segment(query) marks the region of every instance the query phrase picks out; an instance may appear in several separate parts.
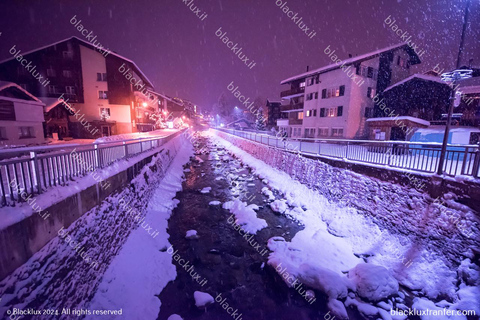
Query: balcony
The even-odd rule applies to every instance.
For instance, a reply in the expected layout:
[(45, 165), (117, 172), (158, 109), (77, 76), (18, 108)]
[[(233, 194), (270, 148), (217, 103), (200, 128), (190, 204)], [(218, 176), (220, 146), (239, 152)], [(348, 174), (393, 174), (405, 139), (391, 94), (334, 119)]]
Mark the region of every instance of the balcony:
[(303, 110), (304, 105), (302, 101), (301, 103), (292, 104), (288, 105), (285, 105), (281, 106), (281, 110), (282, 112), (296, 110)]
[(305, 87), (296, 87), (298, 88), (293, 88), (289, 90), (283, 91), (281, 93), (281, 98), (289, 99), (294, 97), (303, 95), (305, 91)]
[(290, 118), (288, 119), (289, 121), (289, 125), (302, 125), (303, 123), (303, 119), (298, 119)]
[(289, 119), (277, 119), (277, 126), (281, 127), (285, 127), (289, 125)]

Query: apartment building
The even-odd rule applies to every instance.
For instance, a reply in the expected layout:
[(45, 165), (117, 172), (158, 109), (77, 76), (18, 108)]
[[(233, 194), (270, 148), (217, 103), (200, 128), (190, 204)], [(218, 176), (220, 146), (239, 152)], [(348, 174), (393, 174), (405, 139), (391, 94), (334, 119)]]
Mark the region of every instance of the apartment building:
[(281, 98), (289, 100), (288, 104), (282, 107), (282, 112), (288, 114), (288, 119), (277, 119), (277, 126), (291, 138), (332, 138), (359, 139), (368, 137), (369, 133), (365, 120), (379, 113), (373, 99), (377, 93), (381, 95), (384, 89), (390, 85), (408, 77), (410, 73), (410, 66), (420, 63), (419, 57), (407, 44), (400, 44), (344, 60), (336, 59), (334, 64), (300, 74), (281, 81), (281, 85), (289, 85), (291, 89), (281, 92)]
[(43, 111), (44, 103), (16, 84), (8, 82), (0, 81), (0, 146), (11, 146), (40, 144), (44, 142), (43, 125), (44, 120)]
[[(22, 52), (21, 48), (14, 46), (9, 50), (13, 57), (0, 62), (0, 79), (16, 83), (40, 99), (49, 98), (57, 99), (67, 106), (68, 110), (75, 110), (74, 115), (69, 111), (68, 134), (75, 138), (96, 138), (100, 136), (137, 132), (145, 130), (143, 121), (138, 128), (137, 109), (143, 107), (143, 103), (139, 103), (138, 91), (145, 95), (148, 89), (153, 89), (153, 85), (134, 62), (122, 56), (112, 52), (105, 54), (90, 43), (76, 37), (72, 37), (28, 52)], [(38, 76), (34, 76), (26, 67), (35, 69)], [(86, 124), (99, 130), (85, 130)], [(43, 81), (36, 80), (41, 76)]]

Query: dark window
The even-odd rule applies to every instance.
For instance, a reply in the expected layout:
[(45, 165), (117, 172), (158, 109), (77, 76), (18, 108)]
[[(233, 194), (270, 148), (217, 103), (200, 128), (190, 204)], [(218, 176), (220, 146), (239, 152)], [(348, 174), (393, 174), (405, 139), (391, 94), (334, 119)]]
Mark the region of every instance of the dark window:
[(326, 97), (327, 89), (323, 89), (322, 92), (322, 99), (325, 99)]
[(373, 78), (373, 73), (374, 69), (372, 67), (368, 67), (367, 73), (367, 77), (369, 78)]
[(8, 139), (6, 132), (6, 128), (4, 127), (0, 127), (0, 140), (8, 140)]
[(325, 117), (325, 108), (321, 108), (320, 111), (320, 117)]
[(375, 109), (371, 108), (366, 108), (365, 111), (365, 116), (366, 118), (370, 118), (373, 117), (373, 110)]
[(344, 96), (345, 91), (345, 87), (343, 84), (341, 87), (340, 85), (339, 92), (339, 96)]
[(401, 59), (399, 55), (397, 58), (397, 65), (400, 65), (400, 61)]
[(15, 121), (16, 119), (15, 115), (14, 104), (12, 101), (0, 100), (0, 119), (6, 121)]
[(339, 117), (343, 115), (343, 106), (339, 106), (337, 109), (337, 116)]
[(313, 111), (313, 116), (316, 117), (317, 115), (317, 111), (315, 108)]
[(35, 137), (34, 132), (34, 128), (32, 127), (19, 127), (19, 137), (20, 139), (29, 138), (33, 138)]
[(372, 89), (373, 88), (369, 87), (367, 89), (367, 96), (368, 98), (372, 98)]
[(318, 99), (318, 92), (315, 92), (315, 99)]

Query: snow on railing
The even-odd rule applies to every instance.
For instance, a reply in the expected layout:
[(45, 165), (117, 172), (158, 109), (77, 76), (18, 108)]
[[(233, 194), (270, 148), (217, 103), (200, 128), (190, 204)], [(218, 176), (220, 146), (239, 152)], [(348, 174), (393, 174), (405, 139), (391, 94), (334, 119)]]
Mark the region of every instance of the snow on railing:
[[(285, 149), (292, 152), (298, 152), (311, 156), (338, 159), (378, 166), (389, 167), (431, 173), (437, 172), (442, 143), (429, 142), (387, 141), (310, 138), (286, 139), (278, 136), (226, 129), (218, 129), (218, 130), (273, 147)], [(448, 144), (444, 171), (449, 176), (466, 175), (479, 178), (480, 156), (479, 145)]]
[(27, 154), (27, 148), (4, 150), (0, 151), (0, 165), (0, 207), (7, 205), (7, 199), (13, 203), (24, 201), (27, 197), (42, 193), (48, 189), (57, 186), (66, 186), (68, 182), (91, 173), (98, 169), (104, 168), (119, 160), (126, 159), (151, 150), (161, 146), (184, 131), (182, 130), (165, 136), (131, 139), (111, 142), (87, 144), (74, 144), (43, 147), (31, 147)]

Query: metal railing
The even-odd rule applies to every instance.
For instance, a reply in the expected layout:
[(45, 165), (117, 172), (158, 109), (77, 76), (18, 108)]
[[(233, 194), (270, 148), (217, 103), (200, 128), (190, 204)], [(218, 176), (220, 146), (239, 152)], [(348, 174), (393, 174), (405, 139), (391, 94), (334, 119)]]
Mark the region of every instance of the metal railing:
[(45, 147), (33, 147), (29, 149), (25, 148), (4, 150), (0, 151), (0, 157), (5, 159), (0, 161), (0, 208), (9, 203), (21, 202), (28, 198), (41, 193), (55, 186), (64, 186), (78, 178), (82, 177), (99, 169), (112, 165), (114, 162), (144, 153), (161, 146), (184, 131), (178, 131), (167, 136), (132, 139), (112, 142), (89, 144), (85, 145), (79, 144), (74, 144)]
[[(236, 130), (220, 129), (219, 130), (273, 147), (296, 151), (312, 156), (332, 158), (378, 166), (396, 168), (434, 174), (437, 170), (442, 144), (438, 143), (422, 143), (416, 142), (394, 141), (356, 140), (311, 138), (291, 139), (286, 140), (276, 136)], [(480, 151), (478, 145), (467, 145), (449, 144), (447, 149), (446, 160), (444, 164), (444, 172), (449, 176), (466, 175), (477, 178), (480, 176), (479, 170), (480, 166)]]

